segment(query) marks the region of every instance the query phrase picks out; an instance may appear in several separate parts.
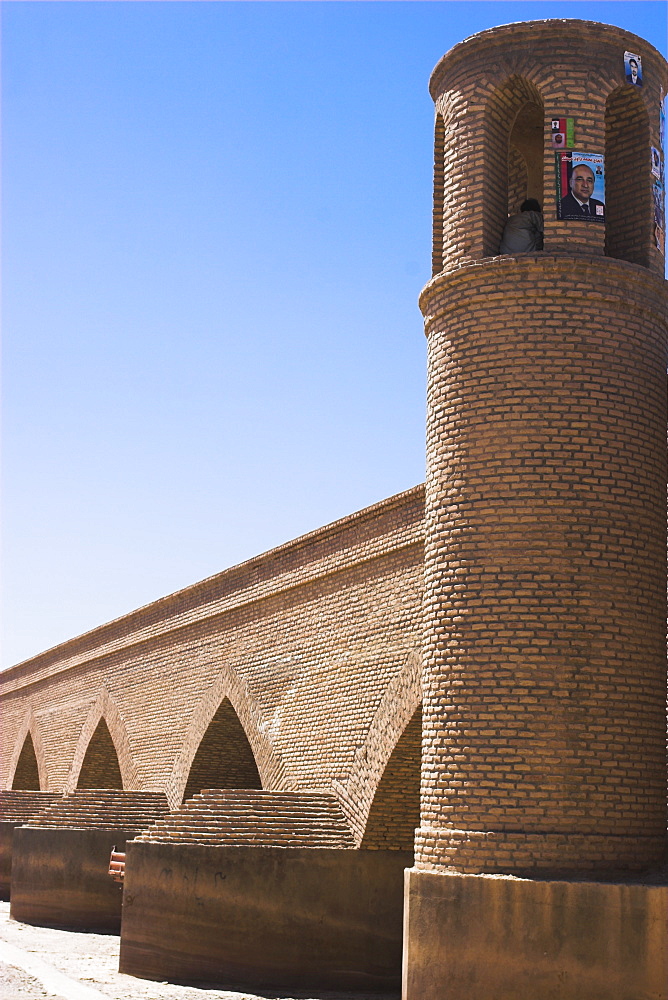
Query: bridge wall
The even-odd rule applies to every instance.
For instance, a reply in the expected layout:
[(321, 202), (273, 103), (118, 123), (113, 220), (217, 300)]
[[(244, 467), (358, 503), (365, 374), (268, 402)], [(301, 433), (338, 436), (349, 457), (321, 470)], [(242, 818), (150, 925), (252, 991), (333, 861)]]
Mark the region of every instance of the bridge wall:
[(134, 612), (5, 671), (0, 684), (4, 730), (0, 787), (11, 788), (23, 746), (29, 734), (34, 745), (42, 790), (69, 792), (76, 788), (89, 743), (107, 728), (117, 754), (123, 789), (165, 791), (173, 808), (181, 801), (197, 749), (223, 700), (228, 698), (250, 744), (263, 787), (284, 790), (320, 789), (337, 792), (359, 842), (378, 782), (396, 743), (419, 704), (419, 659), (423, 548), (423, 487), (416, 487)]

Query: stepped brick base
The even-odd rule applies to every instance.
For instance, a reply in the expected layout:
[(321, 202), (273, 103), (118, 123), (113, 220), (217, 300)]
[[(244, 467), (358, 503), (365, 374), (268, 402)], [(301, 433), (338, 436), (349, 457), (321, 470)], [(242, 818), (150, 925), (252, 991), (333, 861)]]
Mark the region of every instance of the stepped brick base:
[(352, 848), (355, 842), (337, 799), (331, 794), (238, 789), (205, 789), (183, 803), (180, 808), (160, 818), (137, 839), (141, 841), (219, 846), (253, 846), (299, 848)]
[(121, 917), (121, 887), (107, 875), (112, 846), (122, 851), (127, 840), (143, 830), (167, 811), (167, 800), (163, 794), (101, 790), (78, 790), (72, 795), (60, 798), (27, 825), (14, 830), (13, 843), (11, 917), (32, 924), (119, 933)]
[(349, 989), (380, 991), (399, 989), (401, 973), (403, 870), (413, 862), (411, 853), (310, 848), (204, 846), (200, 844), (132, 842), (127, 847), (119, 971), (148, 979), (220, 984), (224, 987), (256, 990), (267, 987), (292, 990)]
[(491, 1000), (639, 1000), (668, 1000), (668, 885), (658, 875), (655, 882), (542, 881), (500, 876), (436, 873), (412, 869), (406, 872), (403, 1000)]
[(78, 789), (70, 795), (59, 798), (29, 823), (34, 827), (81, 829), (125, 829), (134, 833), (140, 832), (164, 815), (168, 809), (167, 797), (162, 793), (125, 791), (109, 789)]
[(58, 793), (41, 792), (41, 791), (6, 790), (0, 792), (0, 899), (7, 901), (10, 897), (13, 832), (16, 827), (22, 825), (38, 815), (41, 811), (60, 797)]

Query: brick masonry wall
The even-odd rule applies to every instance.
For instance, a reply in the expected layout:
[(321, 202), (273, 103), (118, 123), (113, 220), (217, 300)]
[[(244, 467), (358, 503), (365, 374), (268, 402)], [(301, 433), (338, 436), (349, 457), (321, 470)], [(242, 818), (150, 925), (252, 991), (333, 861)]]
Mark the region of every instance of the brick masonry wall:
[(526, 162), (520, 150), (511, 144), (509, 148), (508, 161), (508, 214), (519, 212), (522, 202), (527, 198), (528, 175)]
[[(398, 738), (416, 707), (421, 621), (424, 491), (419, 486), (74, 639), (2, 674), (0, 684), (3, 718), (2, 785), (9, 788), (27, 732), (31, 731), (47, 788), (59, 792), (76, 788), (90, 742), (102, 718), (111, 735), (125, 789), (165, 791), (173, 807), (181, 802), (198, 749), (221, 705), (227, 698), (252, 750), (263, 788), (291, 791), (336, 790), (359, 841), (376, 788)], [(368, 753), (368, 764), (360, 768), (358, 753)], [(406, 718), (398, 732), (394, 721)]]
[(665, 843), (665, 661), (666, 285), (643, 267), (603, 257), (533, 254), (464, 266), (432, 279), (421, 298), (429, 347), (425, 572), (425, 618), (422, 819), (415, 846), (418, 868), (453, 867), (463, 872), (642, 867), (657, 862)]
[(102, 829), (141, 832), (165, 814), (168, 808), (166, 797), (162, 794), (153, 792), (129, 792), (118, 789), (77, 789), (73, 794), (56, 798), (43, 809), (32, 817), (27, 825), (55, 829)]
[(445, 130), (443, 116), (437, 112), (435, 122), (433, 203), (432, 224), (432, 276), (442, 271), (443, 263), (444, 228), (445, 208), (444, 204), (445, 188)]
[[(434, 272), (497, 254), (508, 207), (508, 146), (513, 124), (528, 102), (544, 108), (543, 179), (546, 251), (605, 254), (607, 230), (608, 254), (637, 262), (639, 254), (655, 274), (663, 276), (664, 262), (651, 237), (649, 218), (651, 211), (651, 177), (649, 165), (649, 144), (659, 147), (659, 93), (668, 91), (668, 75), (663, 57), (646, 41), (614, 27), (585, 21), (527, 22), (490, 29), (455, 46), (435, 68), (430, 86), (437, 110), (437, 160), (443, 146), (443, 160), (435, 168), (434, 221)], [(575, 150), (606, 154), (606, 169), (610, 171), (611, 187), (605, 199), (612, 214), (605, 226), (587, 222), (557, 221), (554, 156), (550, 141), (552, 116), (575, 118)], [(614, 128), (609, 133), (606, 147), (606, 105), (610, 100), (609, 121), (621, 113), (636, 134), (643, 133), (642, 150), (635, 146), (631, 180), (619, 186), (616, 179), (626, 175), (630, 146), (617, 144)], [(625, 49), (639, 53), (643, 62), (643, 88), (632, 88), (625, 83), (623, 57)], [(629, 208), (636, 212), (636, 191), (643, 202), (642, 245), (639, 249), (636, 234), (625, 234)], [(630, 258), (625, 251), (630, 238)]]

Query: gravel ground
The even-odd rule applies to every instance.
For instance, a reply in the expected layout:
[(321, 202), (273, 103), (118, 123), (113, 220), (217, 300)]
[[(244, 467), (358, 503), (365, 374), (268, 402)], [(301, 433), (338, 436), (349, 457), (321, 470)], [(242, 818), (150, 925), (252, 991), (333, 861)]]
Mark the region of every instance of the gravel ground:
[(65, 1000), (67, 999), (47, 991), (37, 979), (20, 969), (0, 962), (0, 996), (5, 1000), (47, 1000)]
[(119, 936), (50, 929), (19, 923), (9, 918), (9, 903), (0, 902), (0, 942), (5, 942), (40, 960), (57, 973), (65, 974), (72, 981), (71, 992), (63, 987), (63, 980), (56, 981), (57, 993), (49, 983), (39, 979), (16, 963), (0, 962), (0, 996), (5, 1000), (78, 1000), (82, 987), (87, 987), (112, 1000), (397, 1000), (396, 995), (345, 994), (329, 992), (300, 993), (292, 997), (285, 997), (274, 992), (260, 994), (229, 991), (221, 988), (186, 986), (142, 980), (118, 972)]

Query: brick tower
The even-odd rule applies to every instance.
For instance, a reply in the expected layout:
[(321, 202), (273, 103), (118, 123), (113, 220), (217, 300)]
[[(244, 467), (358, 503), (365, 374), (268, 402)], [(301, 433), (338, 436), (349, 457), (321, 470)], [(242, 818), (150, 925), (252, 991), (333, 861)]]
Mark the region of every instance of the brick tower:
[[(660, 868), (666, 844), (666, 429), (667, 297), (652, 164), (660, 147), (660, 102), (668, 87), (668, 65), (649, 43), (616, 27), (571, 20), (521, 23), (488, 30), (457, 45), (439, 63), (430, 82), (436, 113), (433, 275), (421, 296), (429, 353), (427, 440), (424, 691), (421, 824), (416, 834), (415, 867), (406, 874), (404, 1000), (603, 1000), (667, 996), (668, 888), (636, 874)], [(504, 223), (526, 197), (539, 199), (544, 211), (544, 251), (498, 256)], [(577, 163), (589, 164), (599, 209), (577, 218), (562, 201)], [(642, 71), (641, 85), (628, 80), (630, 53)]]

